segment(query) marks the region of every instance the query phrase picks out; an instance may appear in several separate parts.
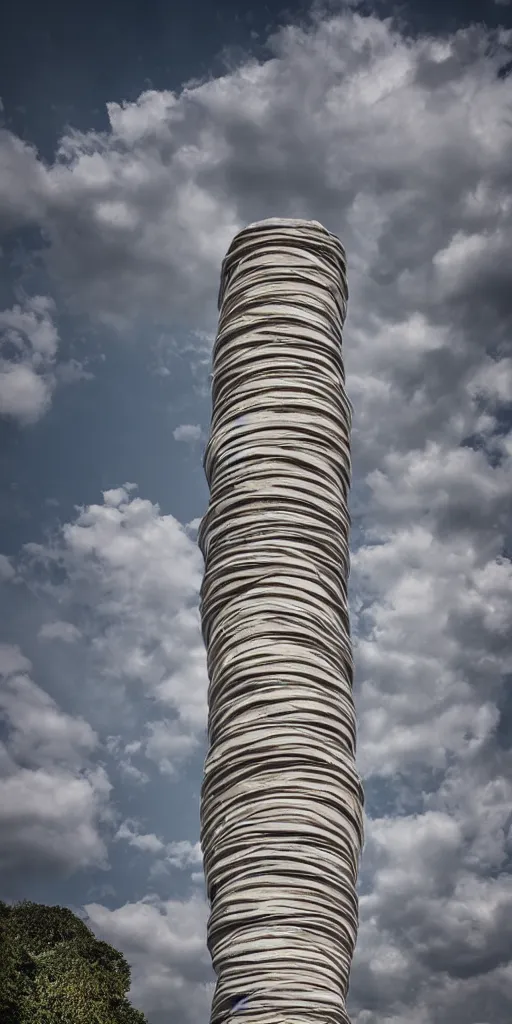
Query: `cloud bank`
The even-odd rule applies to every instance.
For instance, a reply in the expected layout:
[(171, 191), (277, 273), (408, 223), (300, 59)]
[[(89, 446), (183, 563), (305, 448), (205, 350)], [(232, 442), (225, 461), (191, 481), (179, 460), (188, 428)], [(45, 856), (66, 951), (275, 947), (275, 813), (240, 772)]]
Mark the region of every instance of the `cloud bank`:
[[(66, 132), (53, 164), (45, 165), (33, 148), (4, 131), (0, 139), (0, 215), (9, 228), (35, 224), (43, 234), (48, 275), (57, 298), (126, 333), (137, 317), (211, 331), (221, 259), (235, 231), (248, 221), (274, 215), (314, 217), (339, 234), (348, 252), (350, 298), (345, 340), (348, 390), (354, 406), (353, 568), (351, 590), (359, 721), (359, 764), (365, 776), (370, 820), (361, 881), (361, 926), (349, 995), (354, 1024), (509, 1024), (512, 1000), (511, 903), (512, 712), (507, 687), (512, 669), (510, 633), (512, 306), (509, 280), (512, 251), (512, 143), (509, 81), (499, 71), (509, 58), (510, 33), (473, 26), (444, 37), (407, 37), (391, 22), (349, 13), (283, 29), (271, 42), (267, 61), (246, 60), (228, 74), (175, 92), (146, 91), (135, 103), (108, 104), (109, 132)], [(170, 778), (180, 774), (204, 732), (206, 687), (196, 601), (202, 567), (188, 530), (127, 487), (106, 491), (102, 503), (85, 508), (47, 544), (28, 548), (16, 570), (35, 591), (55, 601), (55, 616), (43, 626), (42, 643), (58, 643), (86, 662), (118, 764), (139, 784), (150, 761)], [(211, 978), (204, 952), (205, 906), (197, 893), (182, 901), (142, 900), (111, 909), (97, 903), (86, 908), (95, 929), (125, 950), (136, 964), (135, 994), (154, 1021), (206, 1018)], [(101, 840), (92, 838), (107, 785), (65, 761), (66, 781), (78, 785), (89, 836), (86, 857), (102, 859)], [(12, 702), (9, 772), (56, 773), (62, 755), (55, 739), (36, 736), (34, 766), (16, 768), (18, 727)], [(121, 839), (158, 859), (170, 841), (136, 826), (127, 816)], [(153, 715), (118, 717), (122, 729), (109, 726), (133, 689), (150, 696)], [(90, 727), (73, 718), (78, 750), (100, 727), (90, 714)], [(50, 842), (21, 831), (20, 848), (46, 850)], [(40, 721), (58, 720), (54, 705)], [(4, 586), (13, 586), (8, 562)]]

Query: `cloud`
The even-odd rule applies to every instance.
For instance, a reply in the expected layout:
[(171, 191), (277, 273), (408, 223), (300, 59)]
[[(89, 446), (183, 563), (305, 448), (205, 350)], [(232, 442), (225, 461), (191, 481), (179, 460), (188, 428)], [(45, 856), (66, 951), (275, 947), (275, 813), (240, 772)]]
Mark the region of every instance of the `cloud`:
[(192, 443), (201, 439), (202, 433), (201, 427), (199, 425), (189, 424), (183, 424), (176, 427), (173, 431), (174, 440), (188, 443)]
[(56, 323), (56, 309), (54, 300), (47, 296), (37, 295), (32, 297), (24, 297), (22, 302), (0, 312), (0, 416), (12, 420), (23, 426), (35, 424), (50, 408), (54, 391), (58, 384), (70, 384), (93, 377), (77, 359), (57, 361), (60, 340)]
[(28, 144), (4, 129), (0, 129), (0, 178), (2, 185), (0, 192), (0, 222), (7, 231), (19, 226), (36, 222), (43, 212), (44, 204), (42, 200), (45, 184), (45, 169), (34, 147)]
[(151, 869), (152, 874), (160, 874), (170, 868), (177, 868), (181, 870), (190, 870), (202, 865), (202, 853), (199, 842), (192, 842), (188, 840), (165, 842), (153, 833), (144, 833), (140, 831), (140, 826), (136, 821), (127, 820), (122, 823), (115, 836), (116, 840), (125, 840), (131, 846), (156, 858)]
[(0, 416), (11, 418), (24, 426), (38, 421), (49, 407), (56, 380), (54, 371), (59, 339), (53, 317), (54, 305), (50, 298), (42, 296), (25, 299), (23, 305), (16, 305), (11, 309), (0, 312)]
[(193, 1023), (199, 1019), (207, 1019), (212, 996), (212, 973), (209, 958), (205, 946), (206, 921), (208, 910), (205, 901), (197, 895), (185, 901), (162, 901), (155, 897), (110, 910), (99, 904), (88, 904), (85, 908), (90, 924), (95, 933), (124, 952), (132, 967), (132, 984), (131, 997), (136, 1005), (143, 1007), (151, 1020), (158, 1024), (173, 1020)]
[[(434, 365), (414, 394), (416, 419), (404, 397), (397, 417), (410, 417), (412, 430), (400, 436), (390, 408), (390, 440), (385, 417), (381, 419), (381, 439), (371, 432), (360, 440), (368, 452), (365, 499), (368, 510), (363, 539), (352, 558), (353, 627), (355, 635), (359, 730), (359, 766), (365, 775), (370, 814), (362, 875), (361, 922), (350, 993), (354, 1024), (378, 1024), (384, 1012), (398, 1024), (405, 1024), (413, 1017), (421, 1023), (508, 1020), (510, 984), (510, 937), (507, 924), (510, 915), (512, 850), (510, 823), (512, 755), (509, 726), (500, 732), (512, 659), (509, 628), (512, 565), (506, 554), (510, 544), (511, 437), (507, 427), (509, 385), (507, 357), (496, 362), (476, 347), (453, 393)], [(417, 395), (434, 387), (450, 417), (437, 422)], [(461, 362), (464, 342), (471, 349), (471, 332), (460, 334)]]
[(76, 626), (71, 623), (57, 620), (43, 624), (38, 634), (41, 639), (52, 640), (59, 640), (65, 643), (72, 643), (79, 639), (81, 635), (80, 631)]
[(376, 1024), (382, 1017), (382, 1005), (397, 1024), (406, 1024), (414, 1011), (414, 1019), (423, 1022), (451, 1020), (459, 1024), (465, 1021), (506, 1020), (509, 1007), (511, 875), (499, 870), (505, 866), (506, 828), (510, 805), (511, 787), (508, 781), (475, 792), (471, 808), (466, 807), (463, 815), (454, 816), (452, 807), (417, 815), (372, 821), (370, 828), (367, 855), (373, 873), (371, 890), (360, 897), (361, 920), (358, 949), (352, 974), (351, 996), (356, 1024)]
[(196, 544), (172, 515), (162, 515), (157, 505), (135, 495), (133, 484), (104, 491), (103, 502), (79, 510), (76, 519), (67, 523), (44, 544), (27, 544), (18, 567), (27, 585), (44, 603), (46, 618), (53, 609), (65, 618), (43, 623), (39, 636), (73, 642), (75, 673), (83, 682), (91, 714), (98, 713), (98, 725), (105, 732), (114, 726), (136, 731), (134, 735), (110, 732), (109, 748), (127, 774), (144, 779), (144, 770), (132, 762), (133, 756), (146, 756), (171, 776), (197, 748), (204, 735), (206, 720), (206, 668), (197, 603), (203, 562)]
[(167, 845), (166, 852), (167, 859), (172, 866), (183, 868), (195, 867), (202, 864), (202, 854), (199, 842), (192, 843), (187, 840), (182, 841), (175, 841)]
[(91, 760), (99, 739), (87, 722), (65, 712), (30, 678), (31, 664), (16, 646), (0, 645), (0, 716), (6, 729), (6, 735), (0, 746), (0, 863), (3, 870), (47, 866), (68, 872), (92, 866), (106, 867), (107, 851), (101, 827), (109, 817), (108, 801), (111, 788), (106, 772)]
[(150, 779), (146, 771), (133, 763), (133, 755), (140, 755), (144, 753), (142, 740), (132, 740), (128, 742), (120, 736), (111, 736), (107, 736), (106, 746), (110, 754), (115, 760), (117, 768), (125, 782), (140, 786), (149, 783)]
[(352, 256), (352, 289), (374, 313), (387, 311), (399, 295), (403, 313), (436, 306), (440, 288), (447, 304), (464, 316), (464, 296), (473, 283), (493, 279), (502, 304), (508, 302), (505, 272), (511, 212), (507, 198), (512, 144), (507, 130), (508, 84), (496, 75), (506, 56), (507, 33), (499, 32), (490, 51), (486, 28), (473, 25), (443, 39), (407, 39), (387, 21), (347, 14), (315, 19), (310, 26), (288, 26), (270, 40), (270, 60), (248, 60), (225, 75), (172, 92), (145, 91), (136, 102), (107, 103), (109, 130), (104, 133), (69, 131), (62, 138), (55, 162), (45, 166), (34, 150), (4, 131), (0, 144), (4, 169), (2, 193), (10, 221), (39, 224), (47, 242), (48, 262), (60, 287), (86, 310), (113, 323), (127, 324), (134, 315), (169, 315), (196, 327), (213, 322), (220, 261), (235, 231), (245, 222), (274, 214), (315, 216), (339, 232)]
[(0, 581), (4, 582), (9, 581), (13, 579), (15, 575), (15, 571), (12, 565), (11, 560), (6, 556), (0, 553)]
[(134, 823), (126, 821), (121, 824), (116, 834), (115, 838), (118, 840), (125, 839), (129, 844), (142, 852), (152, 854), (157, 854), (161, 852), (165, 849), (164, 843), (154, 834), (142, 834), (133, 830)]

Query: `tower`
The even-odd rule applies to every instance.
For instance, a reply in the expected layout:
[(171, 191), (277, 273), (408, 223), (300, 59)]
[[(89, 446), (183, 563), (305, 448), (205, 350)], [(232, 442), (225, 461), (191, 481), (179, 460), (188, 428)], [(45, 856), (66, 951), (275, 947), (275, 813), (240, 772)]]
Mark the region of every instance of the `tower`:
[(207, 890), (211, 905), (207, 940), (217, 978), (211, 1021), (218, 1024), (238, 1015), (263, 1024), (281, 1024), (295, 1020), (348, 1024), (345, 1001), (357, 930), (357, 871), (363, 839), (363, 792), (355, 766), (355, 716), (352, 695), (352, 659), (347, 601), (351, 408), (346, 395), (342, 351), (342, 331), (348, 298), (344, 250), (337, 238), (316, 222), (273, 219), (250, 225), (235, 237), (223, 262), (219, 300), (220, 315), (213, 356), (212, 422), (204, 463), (211, 496), (198, 536), (206, 565), (201, 592), (201, 616), (209, 670), (209, 742), (201, 798), (201, 834)]

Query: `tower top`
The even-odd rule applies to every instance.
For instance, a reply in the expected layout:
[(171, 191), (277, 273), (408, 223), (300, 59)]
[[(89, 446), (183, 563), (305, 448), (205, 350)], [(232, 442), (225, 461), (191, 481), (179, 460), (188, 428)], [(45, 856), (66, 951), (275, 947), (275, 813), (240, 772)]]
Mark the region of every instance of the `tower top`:
[(297, 263), (297, 250), (301, 250), (303, 255), (298, 257), (301, 264), (306, 253), (314, 276), (318, 276), (319, 261), (334, 268), (334, 274), (341, 279), (341, 285), (345, 303), (349, 297), (346, 278), (346, 256), (344, 248), (338, 237), (316, 220), (276, 217), (253, 222), (241, 229), (233, 238), (222, 263), (220, 286), (218, 296), (218, 307), (220, 311), (227, 285), (239, 266), (248, 259), (259, 260), (263, 256), (266, 266), (269, 262), (281, 267), (285, 275), (291, 264)]

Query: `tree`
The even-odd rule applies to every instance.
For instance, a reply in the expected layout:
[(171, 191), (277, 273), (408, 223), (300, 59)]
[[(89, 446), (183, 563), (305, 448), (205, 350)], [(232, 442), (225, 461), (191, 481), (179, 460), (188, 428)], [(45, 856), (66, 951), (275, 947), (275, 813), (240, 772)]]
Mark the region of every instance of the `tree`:
[(0, 1024), (147, 1024), (144, 1014), (132, 1006), (126, 997), (130, 984), (130, 968), (122, 954), (105, 942), (98, 940), (84, 922), (68, 909), (60, 906), (47, 906), (25, 901), (9, 906), (0, 901)]

